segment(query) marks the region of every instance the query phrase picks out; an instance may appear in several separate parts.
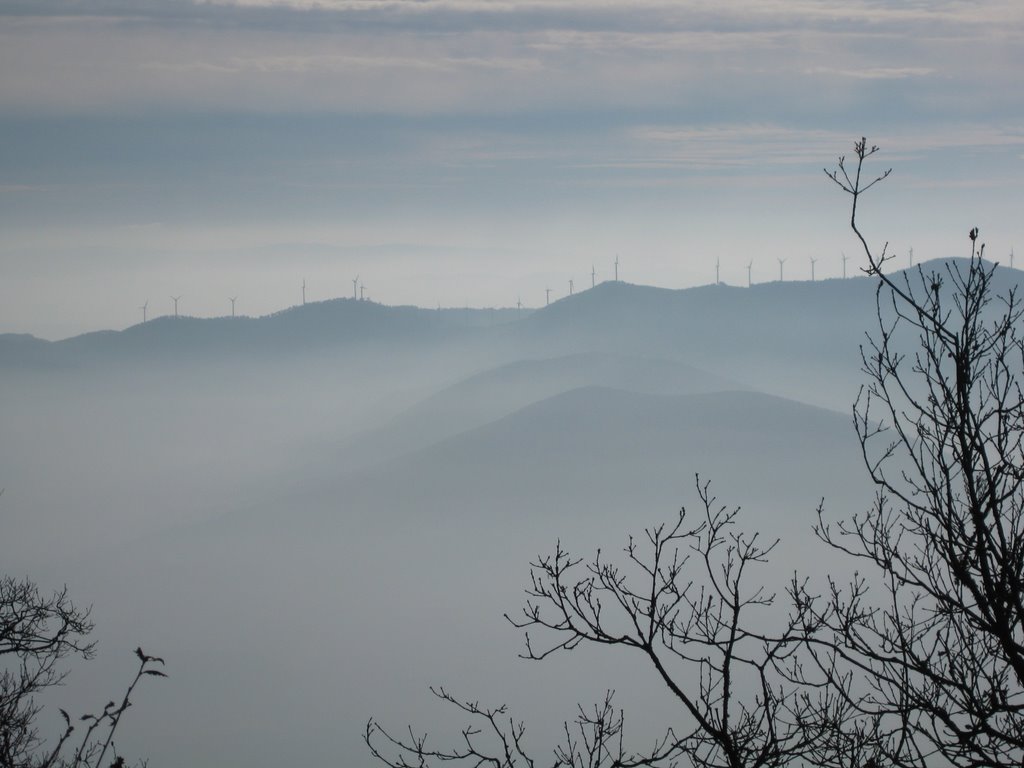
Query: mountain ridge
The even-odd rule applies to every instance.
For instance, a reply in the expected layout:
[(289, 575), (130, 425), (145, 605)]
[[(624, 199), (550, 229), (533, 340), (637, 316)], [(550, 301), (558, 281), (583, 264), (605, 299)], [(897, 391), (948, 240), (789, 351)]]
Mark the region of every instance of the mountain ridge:
[[(124, 329), (95, 331), (51, 342), (28, 334), (0, 334), (0, 368), (86, 366), (91, 363), (178, 358), (314, 353), (329, 349), (391, 344), (423, 347), (450, 344), (502, 344), (527, 350), (534, 356), (548, 356), (580, 348), (638, 352), (655, 356), (676, 355), (701, 363), (701, 356), (717, 357), (734, 347), (737, 355), (792, 353), (795, 337), (806, 331), (809, 338), (834, 338), (839, 345), (858, 344), (864, 329), (873, 326), (875, 280), (860, 276), (809, 281), (771, 281), (747, 287), (717, 284), (674, 289), (608, 281), (538, 309), (429, 309), (339, 298), (297, 306), (259, 317), (222, 317), (208, 318), (163, 316)], [(968, 263), (966, 259), (931, 260), (911, 269), (926, 272)], [(996, 289), (1000, 292), (1019, 282), (1019, 270), (999, 269)]]

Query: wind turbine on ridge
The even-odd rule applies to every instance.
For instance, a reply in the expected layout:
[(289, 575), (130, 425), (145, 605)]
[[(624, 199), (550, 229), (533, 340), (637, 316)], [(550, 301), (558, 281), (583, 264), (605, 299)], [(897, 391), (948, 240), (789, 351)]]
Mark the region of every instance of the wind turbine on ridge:
[(231, 304), (231, 317), (234, 318), (235, 316), (235, 305), (237, 297), (229, 297), (229, 300)]
[(748, 281), (748, 288), (752, 286), (751, 272), (753, 260), (751, 259), (747, 265)]
[(592, 280), (592, 288), (594, 288), (596, 284), (596, 270), (593, 264), (592, 265), (592, 270), (591, 274)]
[(140, 308), (143, 314), (143, 323), (146, 323), (147, 319), (148, 298), (146, 301)]
[(720, 280), (720, 258), (716, 257), (715, 268), (716, 279), (715, 280), (715, 285), (719, 285), (721, 281)]
[(783, 281), (783, 265), (787, 259), (783, 258), (777, 257), (779, 264), (779, 282)]
[(174, 306), (174, 317), (177, 318), (178, 316), (178, 303), (181, 295), (177, 296), (171, 296)]
[(842, 256), (843, 273), (843, 279), (847, 279), (847, 273), (846, 264), (849, 258), (845, 253), (846, 252), (841, 252)]
[(569, 278), (569, 295), (571, 296), (573, 295), (574, 283), (573, 279)]
[(359, 280), (359, 274), (352, 280), (353, 286), (353, 300), (358, 300), (358, 292), (357, 288)]
[(811, 276), (811, 282), (815, 281), (815, 265), (818, 259), (810, 256)]
[(550, 302), (550, 297), (551, 289), (546, 287), (545, 291), (546, 295), (546, 299), (545, 306), (549, 306)]

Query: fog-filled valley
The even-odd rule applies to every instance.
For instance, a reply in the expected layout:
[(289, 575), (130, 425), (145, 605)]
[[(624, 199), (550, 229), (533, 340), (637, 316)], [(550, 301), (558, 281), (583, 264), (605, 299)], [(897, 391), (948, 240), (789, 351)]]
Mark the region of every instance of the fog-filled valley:
[[(769, 590), (782, 592), (794, 571), (817, 578), (849, 568), (816, 542), (811, 530), (823, 499), (826, 517), (843, 518), (870, 504), (873, 492), (851, 422), (851, 406), (863, 381), (859, 347), (877, 326), (874, 279), (858, 278), (670, 290), (610, 281), (535, 310), (417, 309), (346, 299), (312, 303), (260, 318), (161, 317), (127, 329), (50, 342), (26, 336), (0, 335), (0, 552), (6, 573), (30, 576), (47, 590), (66, 585), (77, 602), (92, 606), (98, 658), (79, 664), (51, 700), (74, 713), (103, 704), (131, 674), (135, 646), (166, 658), (169, 677), (140, 687), (118, 739), (119, 751), (159, 766), (371, 765), (362, 735), (370, 716), (400, 729), (407, 723), (455, 738), (461, 721), (433, 702), (428, 686), (444, 684), (463, 697), (510, 706), (542, 756), (576, 709), (614, 687), (635, 728), (626, 738), (646, 739), (679, 713), (649, 669), (626, 652), (597, 647), (537, 663), (519, 659), (523, 634), (504, 619), (522, 606), (531, 560), (560, 542), (574, 553), (618, 556), (629, 535), (674, 517), (681, 505), (700, 513), (694, 476), (706, 480), (722, 505), (742, 507), (741, 525), (782, 541), (762, 573)], [(1000, 289), (1016, 284), (1019, 271), (999, 269)], [(58, 730), (60, 717), (48, 708), (41, 726)]]

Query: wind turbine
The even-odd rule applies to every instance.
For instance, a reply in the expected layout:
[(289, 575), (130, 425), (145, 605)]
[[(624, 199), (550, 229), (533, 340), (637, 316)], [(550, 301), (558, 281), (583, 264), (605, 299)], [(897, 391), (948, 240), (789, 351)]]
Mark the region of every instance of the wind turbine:
[(592, 280), (592, 288), (594, 288), (596, 284), (596, 270), (593, 264), (592, 265), (592, 270), (591, 274)]
[(779, 282), (783, 281), (783, 264), (788, 259), (776, 257), (779, 263)]
[(846, 252), (842, 252), (843, 275), (843, 279), (847, 278), (846, 264), (849, 258), (845, 253)]
[(353, 286), (353, 299), (356, 300), (358, 299), (358, 292), (357, 288), (359, 279), (359, 274), (352, 280)]
[(573, 279), (569, 279), (569, 296), (573, 295), (574, 282)]
[(174, 315), (176, 319), (178, 316), (178, 302), (181, 297), (180, 295), (178, 296), (174, 296), (170, 297), (174, 304)]
[(147, 319), (147, 317), (148, 299), (140, 308), (142, 310), (143, 316), (143, 323), (145, 323)]
[(619, 279), (618, 266), (619, 268), (619, 259), (617, 254), (616, 253), (615, 263), (614, 261), (615, 275), (615, 281), (617, 282)]
[(752, 260), (747, 264), (748, 280), (748, 288), (752, 286), (751, 272), (752, 268)]
[(551, 291), (550, 287), (545, 289), (546, 297), (546, 302), (545, 306), (548, 306), (550, 303), (550, 295)]
[(303, 279), (302, 284), (302, 305), (304, 306), (306, 303), (306, 283), (305, 279)]
[(234, 319), (235, 315), (235, 304), (237, 297), (229, 297), (229, 301), (231, 302), (231, 315)]
[(521, 315), (521, 310), (522, 306), (521, 297), (517, 295), (517, 316)]
[(359, 293), (360, 299), (361, 301), (365, 300), (365, 284), (361, 284)]
[(909, 267), (913, 267), (913, 248), (912, 246), (909, 250), (908, 261), (909, 259)]
[(720, 284), (720, 259), (716, 258), (715, 268), (716, 276), (715, 284), (718, 285)]
[(811, 274), (811, 282), (815, 281), (815, 264), (818, 259), (810, 256)]
[(1014, 261), (1014, 254), (1013, 249), (1011, 246), (1010, 257), (1009, 255), (1010, 261), (1010, 268), (1013, 269)]

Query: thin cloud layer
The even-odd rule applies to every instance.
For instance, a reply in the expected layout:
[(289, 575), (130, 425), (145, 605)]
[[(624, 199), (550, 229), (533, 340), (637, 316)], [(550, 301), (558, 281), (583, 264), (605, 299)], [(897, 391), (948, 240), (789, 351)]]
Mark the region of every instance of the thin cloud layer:
[[(596, 251), (643, 250), (645, 263), (635, 278), (681, 285), (706, 273), (697, 260), (749, 249), (825, 248), (839, 225), (821, 220), (820, 170), (862, 134), (883, 146), (906, 217), (892, 224), (921, 230), (956, 215), (963, 202), (942, 190), (970, 189), (972, 209), (984, 211), (1009, 242), (1023, 201), (1016, 185), (1024, 146), (1024, 4), (1007, 0), (924, 2), (812, 0), (636, 0), (13, 0), (0, 4), (0, 138), (11, 151), (0, 154), (0, 266), (18, 275), (47, 274), (48, 265), (74, 263), (116, 294), (117, 273), (133, 256), (148, 266), (162, 259), (216, 270), (229, 285), (234, 265), (219, 261), (228, 251), (301, 242), (306, 231), (334, 249), (403, 242), (425, 256), (417, 269), (439, 275), (465, 266), (438, 253), (502, 248), (519, 255), (498, 265), (483, 261), (449, 300), (501, 302), (516, 273), (547, 274), (546, 260), (591, 262)], [(30, 330), (44, 317), (26, 284), (0, 287), (0, 330)], [(379, 298), (431, 304), (447, 295), (418, 296), (412, 279), (407, 288)], [(61, 333), (118, 323), (114, 313), (60, 325)], [(717, 221), (719, 230), (700, 243), (691, 234), (698, 221)], [(253, 288), (269, 309), (281, 301), (270, 289)], [(774, 232), (806, 234), (802, 243), (772, 241)], [(146, 265), (133, 283), (145, 286)], [(159, 230), (136, 225), (163, 221)]]
[[(685, 85), (714, 79), (718, 93), (752, 79), (779, 101), (785, 89), (808, 77), (812, 87), (858, 80), (946, 79), (972, 85), (992, 76), (991, 58), (1018, 59), (1024, 28), (1024, 11), (1013, 3), (947, 3), (923, 5), (833, 2), (642, 3), (553, 1), (542, 2), (481, 2), (477, 0), (222, 0), (125, 3), (105, 0), (81, 3), (43, 1), (8, 5), (0, 14), (1, 106), (13, 109), (63, 110), (167, 108), (416, 112), (438, 110), (480, 111), (549, 107), (562, 102), (598, 108), (676, 103), (694, 95)], [(406, 70), (387, 84), (375, 77), (378, 70)]]

